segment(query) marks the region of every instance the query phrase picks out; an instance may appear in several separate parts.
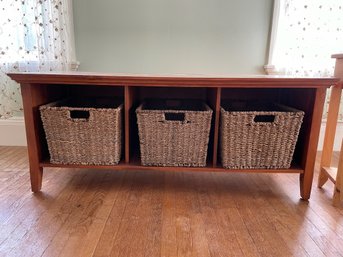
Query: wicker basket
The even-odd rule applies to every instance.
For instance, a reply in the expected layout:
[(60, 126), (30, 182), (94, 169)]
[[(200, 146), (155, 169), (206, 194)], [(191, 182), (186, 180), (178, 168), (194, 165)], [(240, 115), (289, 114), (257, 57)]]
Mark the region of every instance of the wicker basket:
[(139, 132), (141, 159), (142, 165), (149, 166), (205, 166), (206, 162), (209, 134), (211, 125), (212, 111), (207, 105), (201, 102), (173, 100), (164, 100), (160, 101), (150, 101), (138, 107), (136, 111)]
[(248, 103), (228, 103), (221, 108), (220, 148), (222, 164), (224, 168), (237, 169), (268, 169), (289, 168), (291, 164), (297, 139), (304, 115), (304, 112), (286, 106), (274, 104), (260, 104), (262, 103), (249, 104)]
[(99, 98), (85, 101), (64, 101), (54, 102), (40, 107), (41, 116), (50, 154), (50, 159), (51, 163), (60, 164), (112, 165), (116, 165), (120, 161), (122, 140), (122, 105), (117, 103), (112, 99)]

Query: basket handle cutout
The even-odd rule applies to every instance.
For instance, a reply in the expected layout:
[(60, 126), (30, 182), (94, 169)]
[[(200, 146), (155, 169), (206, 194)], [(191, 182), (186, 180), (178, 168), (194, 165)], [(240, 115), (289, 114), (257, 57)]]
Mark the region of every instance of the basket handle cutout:
[(263, 122), (264, 123), (273, 123), (275, 121), (275, 117), (277, 116), (274, 115), (256, 115), (254, 118), (254, 122), (257, 123)]
[(84, 119), (88, 120), (90, 116), (90, 112), (86, 110), (70, 110), (70, 118), (76, 120), (80, 119)]
[(165, 113), (165, 120), (170, 121), (185, 121), (185, 113)]

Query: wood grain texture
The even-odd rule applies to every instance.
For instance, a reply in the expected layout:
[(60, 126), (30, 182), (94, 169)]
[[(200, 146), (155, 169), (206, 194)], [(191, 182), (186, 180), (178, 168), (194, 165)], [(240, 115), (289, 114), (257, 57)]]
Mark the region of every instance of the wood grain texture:
[(40, 133), (41, 129), (41, 124), (39, 121), (38, 106), (45, 103), (44, 94), (45, 91), (38, 91), (38, 89), (34, 87), (30, 84), (21, 84), (21, 88), (23, 103), (26, 133), (28, 149), (29, 149), (30, 168), (31, 184), (31, 188), (33, 192), (37, 192), (41, 190), (43, 170), (39, 165), (39, 163), (42, 159), (44, 154), (43, 151), (43, 145), (40, 143), (43, 141), (42, 136)]
[(25, 124), (26, 133), (29, 156), (30, 164), (31, 185), (31, 189), (34, 193), (40, 191), (42, 182), (43, 169), (39, 165), (40, 161), (42, 161), (48, 154), (47, 145), (44, 134), (39, 112), (39, 106), (55, 100), (61, 97), (65, 92), (57, 89), (56, 85), (52, 85), (49, 90), (46, 88), (40, 89), (32, 84), (26, 84), (21, 84), (21, 89), (23, 104)]
[(117, 165), (93, 165), (71, 164), (53, 164), (48, 161), (44, 161), (40, 163), (40, 167), (53, 167), (76, 168), (84, 168), (102, 170), (112, 169), (113, 170), (138, 171), (145, 171), (149, 170), (160, 171), (185, 172), (183, 171), (204, 172), (225, 172), (238, 173), (242, 172), (253, 173), (296, 173), (300, 174), (305, 171), (297, 165), (293, 165), (288, 169), (232, 169), (226, 169), (220, 166), (214, 167), (210, 164), (205, 167), (190, 167), (154, 166), (142, 166), (139, 160), (135, 159), (137, 160), (133, 160), (128, 164), (122, 161)]
[[(151, 169), (169, 171), (204, 171), (290, 173), (300, 173), (301, 187), (301, 195), (306, 201), (310, 196), (312, 182), (314, 161), (320, 126), (320, 116), (323, 106), (325, 89), (339, 80), (335, 78), (300, 78), (283, 76), (171, 76), (108, 74), (61, 73), (10, 73), (11, 77), (21, 84), (29, 154), (32, 192), (37, 192), (41, 190), (43, 167), (95, 168), (104, 169), (111, 168), (121, 170), (146, 170)], [(78, 97), (106, 94), (121, 97), (124, 102), (124, 152), (122, 161), (118, 166), (52, 165), (46, 161), (49, 156), (41, 119), (39, 113), (39, 105), (67, 96)], [(273, 169), (223, 170), (218, 162), (219, 126), (220, 122), (219, 117), (220, 104), (223, 99), (240, 100), (244, 99), (253, 101), (266, 100), (273, 102), (281, 102), (294, 107), (298, 107), (306, 113), (295, 152), (295, 161), (290, 169)], [(208, 102), (214, 110), (214, 117), (209, 141), (208, 162), (206, 168), (162, 167), (145, 167), (140, 165), (138, 152), (139, 147), (136, 120), (134, 110), (138, 103), (145, 101), (148, 97), (167, 98), (175, 95), (178, 99), (191, 96)]]
[[(137, 171), (132, 172), (104, 170), (100, 172), (90, 169), (46, 168), (44, 184), (47, 193), (33, 194), (29, 192), (28, 156), (26, 147), (0, 147), (0, 181), (5, 188), (0, 187), (0, 256), (43, 256), (47, 257), (60, 256), (86, 257), (95, 256), (118, 256), (122, 257), (135, 256), (163, 257), (186, 256), (199, 257), (222, 256), (246, 256), (253, 257), (276, 256), (284, 257), (343, 256), (343, 234), (342, 207), (333, 207), (331, 201), (334, 188), (330, 182), (322, 188), (313, 188), (311, 202), (299, 201), (298, 190), (298, 176), (294, 174), (280, 174), (210, 173)], [(314, 175), (318, 177), (320, 156), (317, 157)], [(335, 152), (332, 165), (337, 166), (339, 154)]]
[[(331, 160), (333, 151), (333, 147), (335, 138), (339, 108), (341, 98), (342, 90), (342, 83), (336, 85), (331, 88), (330, 102), (328, 110), (327, 122), (326, 123), (324, 140), (323, 145), (323, 150), (321, 162), (321, 167), (331, 167)], [(318, 180), (318, 187), (322, 187), (326, 182), (329, 178), (329, 174), (325, 172), (326, 171), (321, 169), (320, 174)]]
[(217, 89), (208, 90), (208, 98), (207, 100), (211, 107), (213, 111), (213, 123), (211, 127), (212, 127), (210, 138), (209, 150), (208, 155), (212, 155), (212, 159), (213, 167), (216, 167), (218, 162), (218, 156), (219, 140), (220, 118), (221, 93), (221, 88), (215, 88)]
[(43, 86), (49, 84), (65, 84), (69, 85), (73, 84), (90, 85), (135, 86), (139, 87), (144, 86), (154, 86), (163, 87), (167, 86), (184, 87), (227, 87), (266, 88), (271, 87), (292, 88), (307, 87), (311, 88), (316, 87), (328, 87), (335, 83), (339, 80), (335, 78), (307, 78), (309, 77), (298, 78), (287, 76), (254, 75), (250, 76), (185, 76), (180, 75), (166, 76), (130, 74), (105, 74), (76, 72), (54, 73), (26, 73), (10, 73), (7, 75), (19, 83), (31, 83), (40, 84)]
[(125, 86), (124, 91), (124, 128), (123, 126), (124, 132), (124, 155), (125, 163), (129, 163), (130, 159), (130, 111), (132, 107), (133, 103), (133, 90), (127, 86)]
[(330, 166), (331, 164), (331, 158), (333, 150), (333, 146), (335, 137), (337, 122), (338, 118), (340, 101), (342, 92), (342, 84), (337, 84), (339, 85), (336, 85), (331, 88), (331, 92), (329, 104), (328, 113), (325, 131), (325, 135), (323, 145), (323, 151), (322, 155), (321, 166)]
[(325, 180), (330, 179), (331, 182), (336, 183), (337, 172), (337, 168), (333, 167), (329, 166), (331, 167), (321, 167), (319, 178), (319, 180), (321, 175), (323, 172), (329, 177)]
[(304, 158), (305, 168), (304, 173), (300, 174), (300, 193), (303, 200), (307, 200), (310, 198), (315, 162), (320, 130), (320, 126), (322, 119), (322, 112), (326, 94), (326, 89), (316, 89), (316, 95), (314, 99), (313, 109), (312, 107), (313, 113), (311, 119), (311, 123), (309, 131), (311, 132), (306, 143), (307, 147), (305, 147), (306, 151), (306, 158)]
[(338, 163), (335, 180), (333, 180), (335, 184), (334, 197), (334, 199), (333, 204), (336, 206), (343, 204), (343, 187), (342, 189), (343, 181), (343, 141), (342, 139), (340, 153)]
[[(343, 194), (341, 193), (342, 175), (343, 164), (341, 162), (341, 156), (337, 169), (331, 167), (331, 162), (336, 131), (340, 102), (342, 93), (343, 79), (343, 54), (336, 54), (331, 56), (336, 59), (335, 68), (334, 72), (334, 76), (340, 78), (340, 82), (337, 83), (332, 87), (329, 105), (328, 114), (325, 131), (324, 144), (320, 168), (320, 173), (318, 179), (318, 187), (321, 188), (329, 179), (335, 184), (335, 188), (333, 197), (333, 201), (334, 205), (342, 204), (343, 200)], [(342, 144), (341, 149), (341, 155), (342, 157), (343, 146)]]

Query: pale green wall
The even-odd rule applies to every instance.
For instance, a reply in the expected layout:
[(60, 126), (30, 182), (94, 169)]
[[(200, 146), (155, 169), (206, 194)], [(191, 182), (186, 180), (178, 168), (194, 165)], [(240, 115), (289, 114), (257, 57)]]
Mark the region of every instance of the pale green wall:
[(263, 73), (263, 66), (266, 62), (268, 51), (269, 34), (271, 23), (273, 0), (73, 0), (76, 48), (77, 58), (81, 63), (80, 70), (85, 71), (147, 73), (226, 74), (254, 74)]

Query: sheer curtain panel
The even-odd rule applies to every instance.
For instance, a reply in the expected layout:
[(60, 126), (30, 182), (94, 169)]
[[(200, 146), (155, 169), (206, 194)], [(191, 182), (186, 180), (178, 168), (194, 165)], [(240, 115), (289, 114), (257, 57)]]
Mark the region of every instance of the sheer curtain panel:
[[(332, 54), (343, 53), (343, 0), (274, 0), (274, 11), (268, 63), (265, 67), (267, 74), (282, 74), (300, 76), (332, 76), (334, 71), (335, 59), (330, 58)], [(329, 98), (328, 94), (323, 115), (323, 118), (326, 119)], [(339, 115), (339, 120), (343, 122), (343, 104), (342, 102)]]
[(309, 76), (328, 76), (333, 74), (335, 60), (331, 58), (332, 54), (343, 52), (343, 0), (275, 0), (273, 23), (268, 64), (265, 66), (267, 73)]
[(64, 71), (78, 68), (75, 56), (75, 49), (73, 27), (72, 4), (71, 0), (34, 0), (16, 1), (0, 0), (0, 118), (8, 118), (12, 116), (20, 115), (22, 109), (20, 97), (19, 87), (5, 75), (6, 72), (15, 71)]

